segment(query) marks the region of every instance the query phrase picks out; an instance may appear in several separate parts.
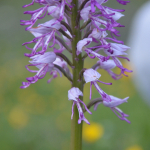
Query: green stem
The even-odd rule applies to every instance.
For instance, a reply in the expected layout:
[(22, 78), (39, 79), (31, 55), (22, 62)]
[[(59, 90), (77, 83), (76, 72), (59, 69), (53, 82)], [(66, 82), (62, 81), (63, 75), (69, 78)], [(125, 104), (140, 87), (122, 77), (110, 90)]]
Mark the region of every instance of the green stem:
[[(72, 3), (75, 4), (72, 10), (71, 20), (73, 36), (74, 34), (75, 36), (72, 41), (72, 52), (73, 66), (75, 66), (75, 68), (73, 70), (73, 81), (72, 86), (74, 87), (78, 87), (83, 93), (83, 78), (79, 83), (78, 78), (79, 80), (79, 74), (80, 72), (83, 68), (83, 62), (81, 54), (77, 56), (76, 53), (76, 46), (79, 40), (81, 40), (81, 33), (79, 29), (81, 27), (76, 28), (76, 20), (78, 13), (78, 0), (73, 0)], [(78, 123), (79, 116), (77, 107), (75, 106), (74, 110), (74, 114), (73, 118), (71, 122), (71, 150), (82, 150), (82, 124), (83, 123), (79, 124)], [(83, 100), (82, 98), (79, 99)]]

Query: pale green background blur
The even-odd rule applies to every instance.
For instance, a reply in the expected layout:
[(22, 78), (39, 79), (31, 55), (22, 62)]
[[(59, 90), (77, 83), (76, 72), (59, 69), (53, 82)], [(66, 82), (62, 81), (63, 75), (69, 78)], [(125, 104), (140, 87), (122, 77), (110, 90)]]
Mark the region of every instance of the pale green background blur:
[[(29, 51), (24, 47), (20, 45), (25, 42), (32, 40), (33, 36), (28, 32), (25, 31), (23, 26), (20, 26), (20, 21), (21, 19), (25, 20), (30, 18), (29, 15), (24, 15), (23, 12), (27, 10), (33, 10), (39, 6), (37, 5), (26, 8), (22, 8), (22, 5), (30, 3), (31, 0), (22, 1), (14, 0), (13, 1), (7, 0), (1, 0), (0, 3), (0, 150), (69, 150), (70, 144), (71, 103), (67, 98), (67, 92), (71, 86), (69, 82), (64, 78), (59, 78), (53, 81), (49, 84), (46, 83), (50, 76), (48, 75), (43, 79), (32, 85), (26, 89), (20, 89), (21, 83), (27, 77), (35, 75), (28, 72), (24, 66), (28, 64), (29, 58), (24, 57), (24, 53)], [(86, 118), (91, 122), (94, 122), (103, 128), (103, 132), (102, 137), (92, 142), (89, 142), (85, 139), (83, 143), (83, 150), (150, 150), (150, 122), (149, 115), (150, 109), (135, 89), (131, 81), (132, 75), (128, 78), (124, 77), (118, 81), (113, 81), (105, 72), (101, 72), (102, 76), (101, 80), (105, 82), (113, 82), (113, 86), (101, 85), (102, 89), (111, 95), (122, 98), (130, 96), (128, 103), (121, 105), (120, 108), (126, 113), (130, 115), (129, 119), (132, 123), (127, 125), (127, 123), (118, 119), (109, 108), (106, 108), (100, 105), (95, 113), (91, 107), (92, 115), (86, 114)], [(118, 9), (126, 8), (125, 17), (118, 21), (127, 27), (120, 29), (122, 35), (120, 39), (124, 40), (126, 45), (127, 38), (133, 17), (138, 8), (147, 0), (131, 0), (131, 3), (126, 6), (119, 5), (115, 0), (110, 0), (109, 6)], [(84, 94), (85, 96), (84, 100), (86, 104), (89, 102), (89, 83), (85, 88)], [(93, 98), (100, 96), (93, 87)], [(90, 66), (91, 64), (86, 63), (86, 66)], [(127, 65), (125, 61), (123, 65)]]

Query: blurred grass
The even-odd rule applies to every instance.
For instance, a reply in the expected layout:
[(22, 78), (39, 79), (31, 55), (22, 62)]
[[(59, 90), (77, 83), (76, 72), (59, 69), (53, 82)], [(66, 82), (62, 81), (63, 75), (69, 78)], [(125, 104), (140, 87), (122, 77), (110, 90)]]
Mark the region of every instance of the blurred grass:
[[(19, 20), (30, 18), (26, 15), (23, 15), (23, 11), (29, 9), (34, 10), (35, 6), (25, 9), (20, 7), (26, 3), (30, 3), (30, 0), (24, 1), (16, 1), (0, 0), (0, 19), (2, 20), (0, 23), (0, 31), (1, 35), (0, 40), (0, 49), (1, 53), (0, 58), (0, 72), (1, 76), (0, 81), (0, 140), (1, 150), (49, 150), (47, 149), (56, 150), (68, 150), (70, 145), (71, 103), (67, 98), (67, 92), (71, 85), (64, 77), (55, 79), (49, 84), (47, 84), (48, 75), (43, 79), (32, 85), (26, 89), (20, 89), (21, 82), (25, 80), (25, 78), (33, 74), (27, 71), (24, 66), (28, 63), (28, 58), (23, 57), (23, 53), (28, 51), (20, 45), (24, 42), (29, 41), (33, 38), (32, 35), (24, 31), (24, 27), (19, 25)], [(111, 95), (122, 98), (130, 96), (129, 102), (120, 106), (120, 107), (125, 113), (129, 114), (130, 125), (123, 121), (121, 121), (114, 115), (110, 109), (100, 105), (95, 113), (91, 107), (92, 115), (86, 114), (87, 119), (91, 122), (99, 124), (104, 130), (103, 136), (92, 143), (88, 142), (84, 137), (83, 150), (97, 150), (101, 149), (106, 150), (138, 150), (139, 147), (144, 150), (149, 150), (150, 144), (149, 140), (150, 138), (150, 127), (149, 112), (150, 110), (133, 86), (130, 75), (129, 78), (124, 77), (118, 81), (113, 81), (105, 71), (99, 71), (102, 75), (101, 80), (105, 82), (112, 82), (113, 86), (100, 85), (102, 89)], [(121, 40), (126, 41), (133, 15), (142, 3), (146, 1), (136, 0), (132, 0), (131, 3), (126, 6), (122, 6), (113, 1), (108, 2), (110, 7), (117, 8), (126, 8), (125, 18), (119, 21), (127, 27), (121, 30)], [(85, 103), (89, 103), (89, 84), (86, 84), (84, 91), (84, 99)], [(93, 87), (93, 99), (100, 96)], [(94, 61), (88, 60), (86, 66), (90, 67)], [(125, 61), (124, 65), (128, 65)]]

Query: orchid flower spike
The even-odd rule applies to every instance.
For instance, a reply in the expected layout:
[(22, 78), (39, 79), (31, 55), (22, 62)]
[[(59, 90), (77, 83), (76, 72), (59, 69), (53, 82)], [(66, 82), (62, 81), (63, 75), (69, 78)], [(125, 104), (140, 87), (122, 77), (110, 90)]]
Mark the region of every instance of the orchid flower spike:
[[(44, 78), (47, 73), (52, 76), (47, 82), (49, 83), (60, 75), (60, 78), (63, 74), (71, 83), (72, 87), (68, 92), (68, 99), (73, 101), (71, 119), (73, 119), (74, 113), (74, 107), (77, 107), (79, 114), (78, 124), (84, 121), (88, 124), (90, 124), (84, 115), (85, 109), (90, 114), (92, 114), (84, 103), (80, 98), (83, 94), (79, 87), (84, 87), (84, 84), (90, 82), (90, 100), (92, 96), (92, 84), (101, 96), (101, 102), (96, 103), (94, 107), (96, 109), (99, 104), (103, 103), (104, 106), (108, 107), (122, 120), (129, 121), (125, 118), (129, 116), (125, 114), (117, 107), (128, 100), (128, 97), (122, 99), (109, 95), (102, 90), (98, 82), (109, 85), (113, 83), (106, 83), (99, 80), (101, 74), (96, 70), (103, 69), (114, 79), (120, 79), (123, 75), (127, 76), (124, 72), (133, 72), (123, 67), (123, 66), (119, 59), (124, 59), (129, 60), (126, 56), (127, 52), (130, 48), (124, 44), (124, 42), (117, 39), (118, 36), (120, 36), (118, 27), (125, 27), (117, 21), (124, 16), (122, 13), (124, 9), (114, 9), (107, 6), (108, 0), (76, 0), (76, 2), (72, 0), (31, 0), (31, 3), (23, 6), (25, 8), (35, 4), (39, 5), (38, 9), (30, 11), (25, 11), (24, 14), (28, 14), (32, 17), (28, 20), (21, 20), (21, 25), (27, 26), (25, 30), (30, 32), (34, 37), (32, 40), (23, 44), (31, 52), (23, 54), (30, 58), (30, 64), (26, 66), (27, 70), (36, 74), (32, 77), (26, 78), (27, 82), (22, 82), (21, 88), (26, 88), (40, 79)], [(96, 64), (91, 68), (85, 69), (83, 65), (86, 57), (93, 59), (98, 59)], [(46, 15), (50, 16), (48, 20), (39, 24), (37, 20), (42, 20)], [(130, 1), (120, 0), (116, 0), (119, 4), (126, 5)], [(117, 67), (120, 69), (120, 73), (116, 74), (111, 70)], [(64, 52), (68, 52), (72, 56), (72, 60), (70, 60)], [(31, 65), (37, 68), (36, 70), (30, 70)]]

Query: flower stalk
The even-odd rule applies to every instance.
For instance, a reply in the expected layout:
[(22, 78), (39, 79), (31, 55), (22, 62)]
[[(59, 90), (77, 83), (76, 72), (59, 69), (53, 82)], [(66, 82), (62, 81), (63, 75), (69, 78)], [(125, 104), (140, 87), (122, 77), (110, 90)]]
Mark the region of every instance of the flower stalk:
[[(77, 49), (76, 48), (77, 43), (81, 40), (81, 33), (79, 29), (79, 25), (78, 24), (78, 29), (76, 25), (76, 20), (78, 12), (78, 0), (73, 0), (72, 2), (74, 6), (72, 9), (71, 22), (72, 29), (73, 35), (75, 35), (72, 41), (72, 58), (73, 64), (75, 67), (76, 68), (72, 69), (73, 71), (73, 80), (72, 87), (78, 87), (83, 93), (83, 77), (80, 81), (80, 82), (78, 81), (79, 77), (79, 74), (82, 69), (83, 69), (83, 65), (84, 63), (82, 59), (82, 54), (81, 54), (77, 56), (76, 53)], [(74, 110), (74, 115), (72, 120), (71, 121), (71, 150), (81, 150), (82, 148), (82, 123), (80, 124), (78, 124), (79, 115), (78, 110), (76, 104)], [(80, 99), (83, 100), (83, 98)]]

